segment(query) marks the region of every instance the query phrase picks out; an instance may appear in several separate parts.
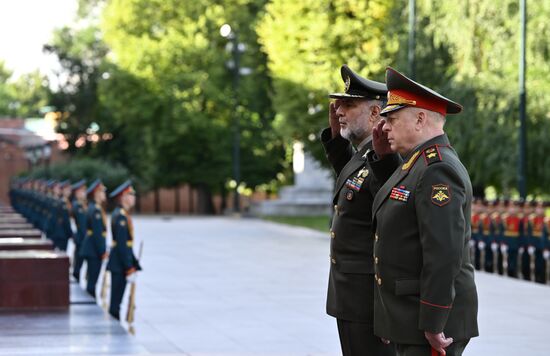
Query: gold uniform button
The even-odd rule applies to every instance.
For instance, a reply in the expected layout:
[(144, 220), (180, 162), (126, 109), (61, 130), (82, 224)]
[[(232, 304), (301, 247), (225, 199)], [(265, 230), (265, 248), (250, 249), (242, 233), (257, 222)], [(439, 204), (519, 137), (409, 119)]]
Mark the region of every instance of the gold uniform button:
[(379, 286), (382, 285), (382, 279), (380, 278), (378, 278), (377, 282)]
[(375, 264), (378, 264), (379, 260), (378, 257), (375, 257), (375, 261), (374, 259)]
[(332, 264), (336, 264), (336, 261), (333, 257), (331, 260)]
[(375, 234), (375, 241), (377, 242), (379, 238), (377, 234)]
[(335, 238), (335, 234), (334, 231), (331, 231), (330, 235), (332, 236), (330, 237), (334, 239)]

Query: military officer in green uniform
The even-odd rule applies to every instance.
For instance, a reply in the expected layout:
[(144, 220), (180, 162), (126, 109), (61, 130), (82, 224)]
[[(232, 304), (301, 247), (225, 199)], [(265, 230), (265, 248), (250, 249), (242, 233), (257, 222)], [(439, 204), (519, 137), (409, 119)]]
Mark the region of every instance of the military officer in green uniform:
[(108, 255), (106, 248), (106, 244), (107, 230), (106, 226), (107, 222), (105, 212), (102, 205), (105, 203), (106, 199), (105, 187), (99, 178), (88, 187), (87, 194), (89, 203), (86, 216), (86, 220), (87, 234), (81, 246), (81, 255), (87, 263), (87, 285), (86, 290), (91, 296), (96, 297), (96, 285), (101, 269), (102, 261), (106, 259)]
[(386, 79), (388, 90), (388, 104), (380, 113), (386, 117), (383, 131), (387, 146), (377, 145), (373, 160), (379, 159), (390, 151), (397, 152), (404, 158), (403, 162), (377, 193), (373, 207), (373, 227), (376, 231), (374, 247), (375, 275), (376, 280), (374, 316), (375, 334), (396, 344), (398, 356), (461, 355), (470, 339), (478, 335), (477, 318), (477, 293), (469, 250), (472, 189), (468, 173), (449, 141), (443, 129), (447, 114), (459, 113), (462, 109), (460, 105), (417, 83), (391, 68), (387, 68)]
[[(371, 228), (372, 202), (381, 182), (375, 178), (367, 161), (367, 152), (372, 151), (372, 129), (380, 119), (380, 112), (387, 93), (385, 84), (363, 78), (344, 65), (341, 69), (342, 78), (345, 83), (345, 93), (329, 94), (330, 98), (337, 99), (330, 104), (329, 125), (321, 134), (321, 140), (328, 159), (336, 174), (335, 192), (333, 197), (334, 211), (331, 228), (330, 269), (327, 303), (327, 313), (337, 319), (337, 324), (343, 355), (374, 356), (395, 355), (394, 346), (385, 344), (374, 335), (373, 322), (374, 273), (372, 256), (373, 234)], [(390, 155), (384, 160), (376, 163), (380, 166), (378, 170), (387, 179), (400, 162), (397, 155)]]
[(111, 251), (108, 263), (107, 268), (111, 273), (111, 294), (109, 312), (115, 319), (120, 319), (120, 306), (127, 283), (135, 283), (137, 272), (141, 267), (133, 252), (134, 230), (130, 212), (135, 204), (135, 191), (132, 186), (131, 181), (126, 181), (112, 192), (109, 197), (116, 200), (117, 204), (117, 208), (113, 211), (111, 218), (112, 242)]
[(72, 214), (76, 228), (76, 231), (73, 236), (75, 247), (73, 261), (73, 276), (78, 282), (80, 279), (80, 273), (83, 260), (80, 249), (87, 233), (86, 220), (87, 203), (86, 200), (86, 180), (82, 179), (71, 186), (73, 196), (72, 207)]

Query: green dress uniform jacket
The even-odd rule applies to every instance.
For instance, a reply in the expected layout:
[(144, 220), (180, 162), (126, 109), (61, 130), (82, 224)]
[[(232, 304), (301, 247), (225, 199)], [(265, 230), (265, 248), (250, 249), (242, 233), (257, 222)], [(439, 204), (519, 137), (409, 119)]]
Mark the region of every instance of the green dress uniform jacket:
[(110, 272), (128, 274), (136, 270), (141, 270), (139, 263), (133, 252), (133, 226), (130, 218), (124, 209), (117, 207), (113, 212), (111, 218), (111, 228), (113, 240), (107, 268)]
[(374, 246), (375, 274), (375, 311), (374, 324), (375, 334), (398, 344), (428, 344), (423, 331), (435, 333), (443, 332), (456, 341), (468, 339), (478, 335), (477, 316), (477, 293), (474, 281), (474, 269), (471, 263), (468, 245), (471, 233), (470, 225), (472, 189), (468, 173), (450, 144), (445, 134), (429, 140), (410, 153), (376, 195), (373, 208), (373, 224), (376, 232)]
[[(332, 140), (330, 127), (321, 133), (321, 141), (324, 147), (327, 157), (337, 176), (333, 197), (334, 211), (331, 228), (330, 269), (326, 310), (328, 314), (339, 319), (367, 323), (372, 326), (373, 318), (373, 291), (372, 277), (374, 273), (373, 260), (373, 233), (371, 227), (372, 204), (380, 181), (375, 178), (367, 161), (366, 153), (372, 149), (372, 142), (367, 143), (360, 151), (355, 152), (349, 141), (339, 136)], [(399, 157), (395, 155), (376, 163), (383, 180), (388, 178), (400, 163)]]
[(82, 243), (80, 255), (86, 258), (100, 259), (106, 254), (106, 219), (103, 210), (93, 202), (91, 202), (88, 207), (86, 224), (87, 228), (87, 234)]

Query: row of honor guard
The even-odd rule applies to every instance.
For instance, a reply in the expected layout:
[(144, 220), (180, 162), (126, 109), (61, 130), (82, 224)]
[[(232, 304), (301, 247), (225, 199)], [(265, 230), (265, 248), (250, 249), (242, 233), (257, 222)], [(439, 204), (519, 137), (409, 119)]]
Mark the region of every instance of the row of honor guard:
[[(111, 274), (111, 294), (109, 312), (115, 319), (120, 319), (120, 306), (127, 282), (134, 282), (137, 271), (142, 269), (133, 252), (134, 231), (131, 217), (129, 213), (135, 204), (135, 192), (130, 181), (125, 182), (110, 193), (109, 197), (115, 200), (117, 205), (111, 217), (112, 244), (109, 252), (107, 246), (107, 221), (104, 206), (107, 199), (105, 186), (99, 179), (87, 186), (85, 179), (71, 185), (69, 181), (41, 180), (22, 179), (14, 182), (9, 194), (13, 207), (24, 216), (49, 239), (53, 242), (56, 249), (66, 251), (69, 239), (73, 240), (75, 246), (73, 260), (73, 276), (79, 282), (83, 263), (87, 263), (86, 276), (86, 290), (91, 296), (96, 297), (96, 286), (103, 263), (107, 262), (106, 268)], [(70, 226), (72, 217), (76, 231)]]
[(514, 278), (520, 278), (546, 284), (550, 274), (550, 217), (545, 216), (545, 211), (549, 204), (541, 201), (534, 201), (528, 202), (499, 199), (490, 202), (480, 199), (475, 199), (472, 209), (472, 237), (470, 245), (476, 269), (494, 273), (504, 274)]

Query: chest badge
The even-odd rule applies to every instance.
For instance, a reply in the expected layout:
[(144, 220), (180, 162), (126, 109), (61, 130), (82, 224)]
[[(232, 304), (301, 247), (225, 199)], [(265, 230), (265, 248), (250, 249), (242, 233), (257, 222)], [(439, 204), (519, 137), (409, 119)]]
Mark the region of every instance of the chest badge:
[(352, 201), (354, 197), (354, 191), (350, 189), (346, 193), (346, 198), (348, 201)]
[(362, 168), (358, 173), (358, 177), (365, 178), (369, 175), (369, 170), (365, 167), (366, 168)]

